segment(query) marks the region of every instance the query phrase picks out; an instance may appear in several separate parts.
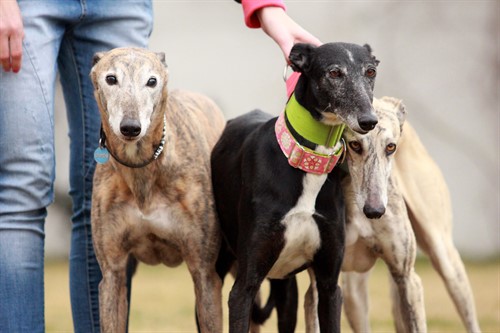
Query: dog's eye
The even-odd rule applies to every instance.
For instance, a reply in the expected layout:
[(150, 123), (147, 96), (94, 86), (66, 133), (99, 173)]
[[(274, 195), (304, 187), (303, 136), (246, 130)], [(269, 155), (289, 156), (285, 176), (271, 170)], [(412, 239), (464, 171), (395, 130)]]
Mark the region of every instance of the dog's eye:
[(376, 70), (373, 68), (368, 68), (365, 73), (366, 76), (370, 78), (374, 78), (376, 75)]
[(361, 144), (357, 141), (350, 141), (349, 143), (349, 147), (355, 152), (359, 154), (360, 153), (361, 153), (362, 148)]
[(154, 77), (150, 77), (152, 78), (148, 78), (150, 79), (148, 80), (146, 85), (149, 87), (153, 88), (154, 87), (157, 85), (157, 79)]
[(340, 78), (342, 75), (342, 71), (340, 69), (336, 68), (337, 69), (330, 70), (329, 73), (330, 77), (335, 78)]
[(107, 75), (105, 80), (108, 85), (113, 85), (117, 84), (117, 80), (116, 76), (112, 75)]
[(386, 155), (388, 155), (388, 156), (392, 154), (396, 151), (396, 146), (397, 148), (396, 144), (392, 143), (389, 143), (386, 147)]

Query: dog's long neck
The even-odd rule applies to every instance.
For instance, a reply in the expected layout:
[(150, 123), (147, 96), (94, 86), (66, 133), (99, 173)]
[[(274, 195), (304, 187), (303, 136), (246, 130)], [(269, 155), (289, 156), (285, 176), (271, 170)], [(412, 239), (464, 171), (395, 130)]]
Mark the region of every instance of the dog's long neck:
[(287, 127), (297, 142), (301, 145), (314, 150), (319, 146), (330, 148), (336, 145), (339, 140), (344, 128), (344, 125), (334, 126), (328, 125), (322, 122), (322, 114), (315, 110), (319, 104), (306, 80), (301, 78), (294, 92), (291, 96), (287, 104), (285, 114)]

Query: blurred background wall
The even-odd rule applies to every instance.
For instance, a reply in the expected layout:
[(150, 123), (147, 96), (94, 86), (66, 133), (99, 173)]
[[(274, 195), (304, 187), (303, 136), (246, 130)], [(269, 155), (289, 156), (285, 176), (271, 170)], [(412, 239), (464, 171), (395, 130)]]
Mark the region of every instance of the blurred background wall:
[[(499, 184), (499, 159), (500, 63), (499, 56), (500, 34), (500, 1), (341, 1), (285, 0), (289, 15), (324, 42), (340, 41), (371, 45), (380, 62), (374, 96), (393, 96), (403, 99), (408, 111), (408, 120), (413, 124), (430, 153), (442, 170), (451, 192), (454, 217), (454, 239), (463, 257), (474, 259), (497, 256), (500, 250)], [(282, 77), (285, 62), (279, 47), (259, 29), (249, 29), (243, 24), (241, 5), (229, 0), (181, 1), (155, 0), (155, 24), (149, 49), (165, 52), (170, 74), (170, 88), (189, 89), (207, 94), (219, 104), (228, 119), (258, 107), (277, 116), (285, 102), (285, 88)], [(68, 140), (64, 105), (59, 89), (56, 110), (57, 174), (55, 204), (50, 207), (46, 225), (47, 237), (46, 241), (47, 257), (67, 257), (70, 237), (70, 200), (68, 196)]]

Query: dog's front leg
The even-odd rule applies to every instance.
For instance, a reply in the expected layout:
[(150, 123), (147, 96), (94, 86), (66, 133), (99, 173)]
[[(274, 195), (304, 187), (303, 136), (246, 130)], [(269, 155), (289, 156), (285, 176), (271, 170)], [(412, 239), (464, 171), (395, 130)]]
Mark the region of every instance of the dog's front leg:
[(264, 277), (260, 276), (261, 277), (254, 276), (251, 278), (247, 278), (238, 272), (235, 282), (231, 290), (228, 303), (229, 305), (229, 333), (245, 333), (249, 331), (252, 305), (255, 297), (259, 289)]
[(340, 260), (337, 260), (337, 269), (331, 269), (332, 266), (328, 267), (324, 263), (318, 264), (314, 266), (314, 273), (316, 277), (316, 283), (318, 295), (318, 305), (317, 307), (320, 331), (323, 333), (336, 333), (340, 332), (341, 309), (342, 305), (342, 293), (340, 288), (337, 283), (340, 270)]
[(413, 269), (406, 276), (402, 276), (393, 273), (391, 281), (391, 293), (393, 301), (393, 313), (395, 320), (396, 328), (397, 332), (420, 332), (425, 333), (427, 330), (423, 297), (423, 290), (420, 279)]
[(245, 333), (249, 332), (252, 305), (263, 281), (271, 269), (278, 258), (283, 246), (283, 241), (276, 241), (283, 238), (278, 235), (273, 236), (273, 231), (269, 230), (260, 230), (269, 237), (264, 238), (259, 237), (251, 237), (255, 241), (246, 243), (244, 247), (240, 245), (240, 252), (238, 255), (238, 267), (235, 282), (231, 290), (229, 297), (229, 333)]
[[(419, 277), (414, 270), (414, 266), (416, 255), (416, 241), (409, 220), (405, 219), (401, 219), (398, 221), (390, 221), (394, 223), (386, 223), (385, 232), (378, 230), (376, 232), (378, 243), (381, 249), (382, 257), (388, 267), (392, 277), (391, 284), (391, 291), (393, 302), (393, 314), (395, 318), (396, 328), (398, 332), (427, 332), (426, 320), (423, 296), (423, 288)], [(402, 213), (395, 216), (404, 216)]]
[(342, 293), (340, 288), (337, 284), (337, 280), (334, 275), (330, 279), (320, 278), (317, 279), (318, 296), (318, 315), (320, 330), (323, 333), (336, 333), (340, 332), (341, 311), (342, 303)]
[(188, 269), (189, 269), (195, 286), (196, 312), (199, 328), (202, 333), (217, 333), (222, 332), (222, 298), (221, 294), (222, 284), (219, 276), (214, 269), (214, 265), (203, 267), (193, 267), (187, 260)]
[(100, 314), (101, 332), (106, 333), (122, 333), (126, 332), (126, 327), (128, 310), (126, 278), (126, 267), (124, 266), (121, 270), (111, 269), (104, 267), (102, 268), (103, 278), (99, 286), (99, 298)]
[(315, 276), (313, 270), (309, 267), (308, 272), (310, 279), (310, 285), (305, 295), (304, 304), (305, 317), (306, 333), (319, 333), (319, 324), (317, 312), (318, 306), (318, 295)]
[(362, 332), (369, 333), (370, 331), (368, 301), (368, 285), (369, 271), (360, 273), (353, 271), (349, 272), (342, 272), (342, 282), (344, 298), (344, 310), (350, 326), (354, 332)]
[(318, 315), (320, 330), (323, 333), (336, 333), (340, 332), (341, 313), (342, 301), (342, 293), (341, 289), (338, 285), (338, 281), (342, 264), (344, 249), (344, 227), (343, 223), (327, 221), (317, 217), (318, 225), (320, 229), (321, 239), (323, 245), (316, 254), (314, 258), (313, 269), (316, 280), (316, 284), (318, 293)]

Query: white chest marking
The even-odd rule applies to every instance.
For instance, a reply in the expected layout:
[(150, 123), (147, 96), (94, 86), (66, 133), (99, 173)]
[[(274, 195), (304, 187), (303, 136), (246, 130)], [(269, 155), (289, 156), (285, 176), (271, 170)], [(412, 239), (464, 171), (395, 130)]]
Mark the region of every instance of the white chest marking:
[(129, 207), (124, 214), (128, 226), (136, 236), (140, 236), (152, 233), (160, 237), (168, 237), (175, 232), (177, 224), (171, 210), (163, 203), (157, 202), (155, 201), (154, 209), (151, 209), (146, 212), (143, 212), (136, 207)]
[(305, 264), (312, 261), (315, 253), (319, 249), (321, 242), (319, 231), (313, 216), (315, 213), (315, 205), (317, 196), (327, 178), (327, 174), (323, 175), (307, 174), (303, 179), (303, 191), (296, 204), (284, 217), (281, 222), (286, 228), (284, 237), (285, 241), (285, 245), (278, 259), (268, 273), (268, 277), (273, 278), (282, 278), (299, 268)]

